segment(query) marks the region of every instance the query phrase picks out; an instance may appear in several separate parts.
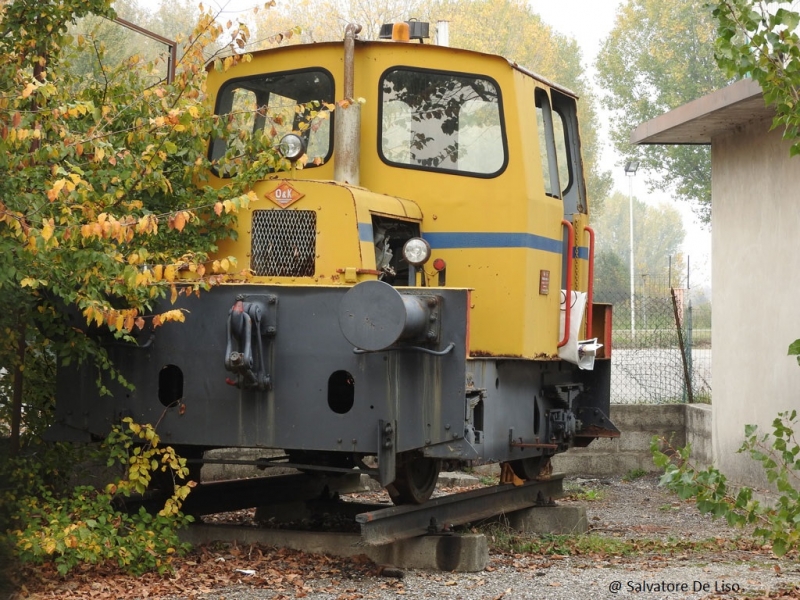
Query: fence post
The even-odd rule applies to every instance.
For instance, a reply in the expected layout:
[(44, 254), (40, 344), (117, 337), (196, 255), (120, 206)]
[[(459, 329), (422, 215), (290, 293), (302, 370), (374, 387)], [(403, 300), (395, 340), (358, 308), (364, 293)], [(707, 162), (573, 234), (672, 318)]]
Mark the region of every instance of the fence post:
[(692, 381), (690, 377), (689, 366), (687, 359), (687, 350), (684, 341), (684, 325), (679, 315), (679, 311), (677, 301), (677, 296), (674, 288), (671, 288), (671, 293), (674, 312), (675, 323), (683, 366), (684, 376), (684, 384), (688, 398), (688, 403), (693, 403)]
[[(693, 368), (693, 317), (691, 300), (689, 300), (686, 315), (685, 351), (688, 375), (689, 381), (689, 385), (693, 388), (694, 377)], [(694, 401), (692, 397), (690, 401)]]

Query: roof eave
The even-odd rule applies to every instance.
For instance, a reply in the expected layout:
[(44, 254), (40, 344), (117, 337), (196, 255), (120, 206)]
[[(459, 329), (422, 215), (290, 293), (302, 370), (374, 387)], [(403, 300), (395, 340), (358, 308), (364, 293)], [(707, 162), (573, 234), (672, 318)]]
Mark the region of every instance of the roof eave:
[(774, 109), (765, 105), (761, 88), (757, 82), (748, 78), (736, 82), (639, 125), (631, 134), (631, 144), (710, 144), (713, 138), (746, 123), (773, 117)]

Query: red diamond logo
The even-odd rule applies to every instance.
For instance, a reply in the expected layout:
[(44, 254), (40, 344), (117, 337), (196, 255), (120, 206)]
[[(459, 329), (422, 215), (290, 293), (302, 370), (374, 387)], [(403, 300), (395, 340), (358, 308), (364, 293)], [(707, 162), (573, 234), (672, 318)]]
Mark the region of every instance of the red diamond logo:
[(301, 193), (294, 188), (287, 182), (282, 182), (273, 190), (265, 195), (265, 197), (281, 208), (285, 208), (298, 201), (306, 194)]

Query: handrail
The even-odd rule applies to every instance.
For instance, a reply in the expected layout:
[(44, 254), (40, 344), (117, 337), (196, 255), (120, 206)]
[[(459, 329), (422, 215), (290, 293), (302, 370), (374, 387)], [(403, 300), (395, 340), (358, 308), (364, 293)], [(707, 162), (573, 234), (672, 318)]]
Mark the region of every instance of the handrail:
[(572, 223), (565, 219), (562, 219), (562, 226), (566, 226), (568, 231), (567, 247), (566, 286), (565, 313), (565, 327), (563, 339), (559, 342), (557, 347), (560, 348), (567, 344), (570, 336), (570, 319), (571, 313), (570, 309), (572, 289), (573, 265), (574, 243), (574, 229)]
[(594, 230), (590, 226), (585, 226), (584, 231), (589, 234), (589, 255), (588, 259), (589, 263), (588, 268), (587, 301), (586, 334), (586, 339), (592, 339), (593, 303), (593, 290), (594, 268), (595, 234)]

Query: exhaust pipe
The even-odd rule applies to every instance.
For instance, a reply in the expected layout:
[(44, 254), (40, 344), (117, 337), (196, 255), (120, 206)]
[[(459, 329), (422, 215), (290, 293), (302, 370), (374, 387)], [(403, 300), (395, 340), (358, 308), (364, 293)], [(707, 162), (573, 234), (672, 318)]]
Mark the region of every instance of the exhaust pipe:
[(334, 117), (334, 180), (353, 185), (360, 185), (360, 105), (354, 98), (354, 52), (356, 35), (362, 30), (360, 25), (352, 23), (345, 28), (344, 47), (344, 100), (337, 106)]

